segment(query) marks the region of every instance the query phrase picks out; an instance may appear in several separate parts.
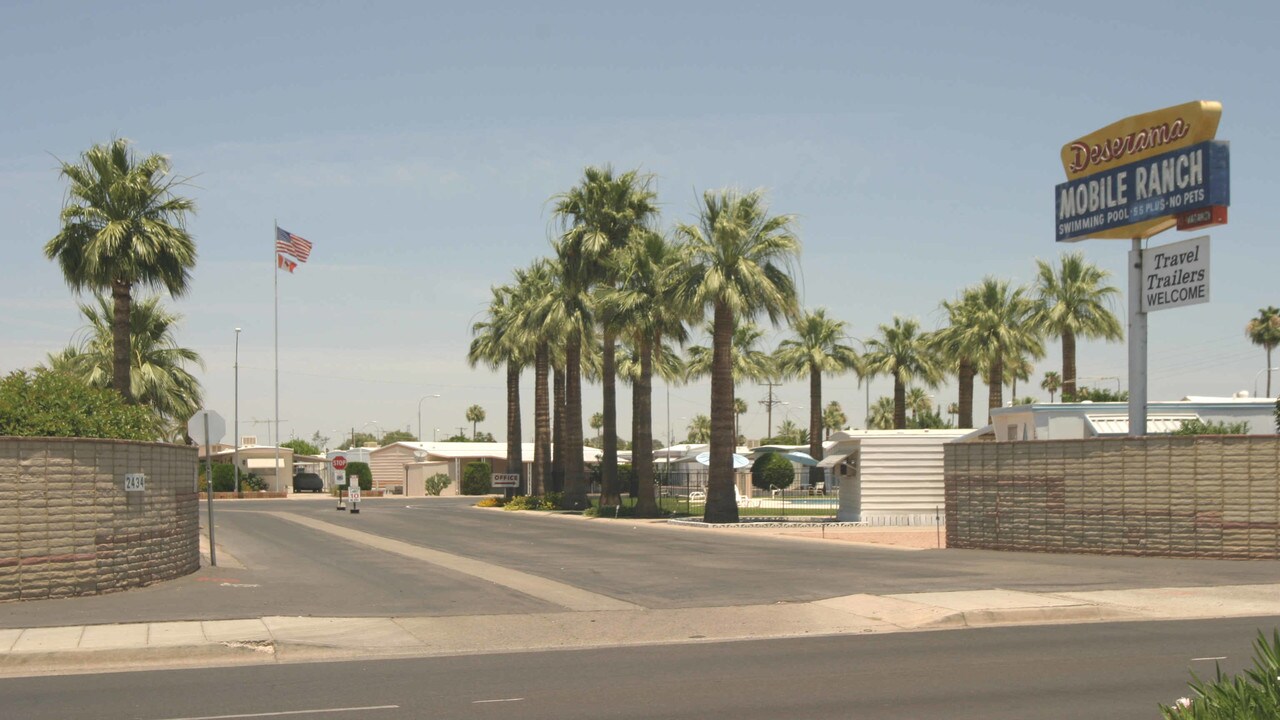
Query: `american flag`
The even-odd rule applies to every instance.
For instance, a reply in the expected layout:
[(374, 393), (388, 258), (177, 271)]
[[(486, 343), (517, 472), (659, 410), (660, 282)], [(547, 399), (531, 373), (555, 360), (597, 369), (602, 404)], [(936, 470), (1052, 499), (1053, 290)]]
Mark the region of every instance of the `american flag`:
[(310, 242), (281, 228), (277, 227), (276, 252), (287, 254), (295, 258), (300, 262), (306, 263), (313, 246)]

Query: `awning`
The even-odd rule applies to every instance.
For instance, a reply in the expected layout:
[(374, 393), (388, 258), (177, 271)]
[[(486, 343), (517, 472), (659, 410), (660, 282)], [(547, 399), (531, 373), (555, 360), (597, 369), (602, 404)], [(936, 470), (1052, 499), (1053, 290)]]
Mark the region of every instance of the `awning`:
[(825, 468), (834, 467), (841, 463), (853, 453), (849, 453), (830, 455), (826, 456), (817, 463), (817, 467)]
[[(1129, 435), (1129, 420), (1127, 415), (1111, 414), (1086, 414), (1086, 420), (1096, 435)], [(1147, 417), (1146, 434), (1167, 434), (1179, 430), (1184, 422), (1191, 420), (1198, 420), (1199, 416), (1194, 413), (1151, 415)]]
[(283, 456), (277, 465), (275, 458), (262, 459), (254, 458), (247, 459), (244, 466), (249, 469), (267, 469), (284, 468), (287, 461)]

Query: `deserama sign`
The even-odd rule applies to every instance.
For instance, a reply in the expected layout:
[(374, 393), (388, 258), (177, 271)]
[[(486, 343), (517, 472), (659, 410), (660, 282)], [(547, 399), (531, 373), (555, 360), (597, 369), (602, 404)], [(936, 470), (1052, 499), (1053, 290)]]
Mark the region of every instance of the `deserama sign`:
[[(1178, 216), (1205, 208), (1222, 207), (1229, 205), (1229, 150), (1226, 142), (1213, 142), (1221, 115), (1221, 103), (1209, 101), (1197, 101), (1126, 118), (1064, 145), (1060, 154), (1068, 181), (1055, 188), (1056, 236), (1059, 241), (1087, 238), (1145, 238), (1175, 226)], [(1225, 219), (1225, 210), (1213, 216)]]

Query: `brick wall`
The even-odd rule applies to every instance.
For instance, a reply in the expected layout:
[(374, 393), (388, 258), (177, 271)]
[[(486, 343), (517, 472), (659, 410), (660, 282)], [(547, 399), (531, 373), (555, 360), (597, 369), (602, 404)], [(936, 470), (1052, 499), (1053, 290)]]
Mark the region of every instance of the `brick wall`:
[(1280, 557), (1280, 438), (1273, 436), (1154, 436), (1150, 437), (1020, 442), (955, 443), (945, 445), (944, 458), (948, 547), (1007, 550), (1246, 559)]
[[(30, 438), (0, 437), (0, 601), (95, 594), (142, 586), (194, 572), (199, 566), (197, 498), (194, 487), (196, 449), (157, 443), (69, 438)], [(145, 491), (125, 493), (125, 473), (145, 473)]]

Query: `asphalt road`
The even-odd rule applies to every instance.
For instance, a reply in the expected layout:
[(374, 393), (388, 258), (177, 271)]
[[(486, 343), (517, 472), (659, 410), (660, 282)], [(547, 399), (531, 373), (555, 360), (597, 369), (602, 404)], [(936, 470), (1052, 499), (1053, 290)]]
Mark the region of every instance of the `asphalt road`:
[(873, 718), (880, 720), (931, 718), (999, 720), (1105, 718), (1158, 718), (1156, 702), (1169, 703), (1185, 693), (1190, 670), (1210, 677), (1217, 657), (1232, 672), (1248, 666), (1255, 629), (1276, 623), (1274, 618), (1007, 628), (456, 657), (63, 676), (0, 680), (5, 716), (37, 720), (166, 719), (276, 717), (385, 720), (431, 720), (517, 718), (522, 720), (734, 718), (744, 720)]
[[(711, 607), (811, 601), (835, 596), (997, 588), (1033, 591), (1051, 591), (1271, 583), (1280, 582), (1280, 561), (1220, 561), (954, 550), (905, 551), (832, 542), (804, 542), (732, 532), (674, 528), (661, 524), (559, 517), (475, 509), (470, 498), (366, 499), (358, 516), (336, 511), (329, 500), (249, 501), (215, 503), (216, 536), (225, 564), (150, 587), (101, 596), (4, 604), (0, 628), (273, 616), (445, 616), (556, 611), (557, 607), (507, 588), (428, 563), (374, 550), (280, 518), (275, 513), (291, 513), (528, 573), (649, 608)], [(243, 568), (228, 567), (231, 556), (242, 562)]]

